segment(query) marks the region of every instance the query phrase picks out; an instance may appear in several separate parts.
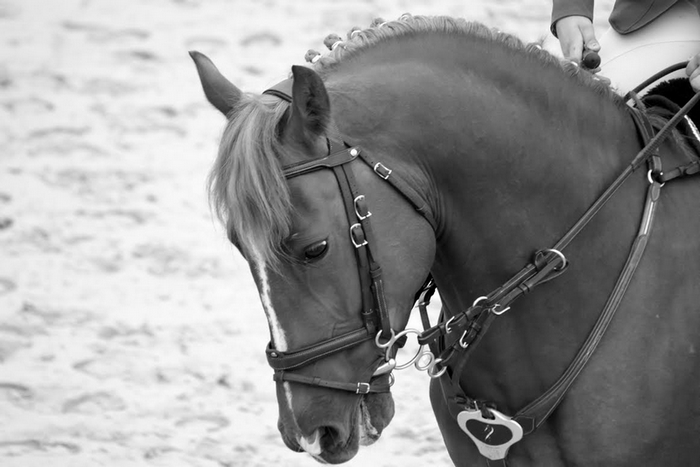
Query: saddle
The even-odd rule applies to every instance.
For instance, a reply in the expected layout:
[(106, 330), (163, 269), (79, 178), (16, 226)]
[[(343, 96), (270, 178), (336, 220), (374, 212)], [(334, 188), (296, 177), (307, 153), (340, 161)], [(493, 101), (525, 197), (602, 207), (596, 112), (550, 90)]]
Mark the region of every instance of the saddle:
[[(662, 182), (685, 175), (690, 175), (700, 171), (700, 126), (700, 106), (696, 105), (690, 110), (685, 118), (679, 122), (676, 128), (679, 137), (669, 139), (669, 144), (674, 146), (670, 152), (677, 154), (675, 158), (669, 154), (674, 161), (677, 168), (662, 175)], [(643, 109), (651, 119), (657, 118), (660, 126), (673, 117), (685, 105), (696, 95), (686, 78), (676, 78), (659, 84), (652, 88), (643, 98), (638, 101), (637, 106), (641, 103)]]

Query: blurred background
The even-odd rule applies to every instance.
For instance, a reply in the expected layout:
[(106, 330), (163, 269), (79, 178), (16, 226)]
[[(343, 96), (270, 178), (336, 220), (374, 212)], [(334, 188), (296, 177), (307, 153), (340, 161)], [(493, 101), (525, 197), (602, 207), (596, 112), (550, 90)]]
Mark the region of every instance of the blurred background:
[[(559, 47), (549, 33), (550, 2), (541, 0), (306, 0), (293, 2), (281, 0), (0, 0), (0, 467), (159, 466), (316, 466), (310, 457), (287, 450), (278, 435), (274, 385), (263, 352), (268, 339), (267, 325), (246, 264), (229, 244), (206, 204), (205, 180), (225, 121), (205, 100), (187, 50), (205, 52), (231, 81), (245, 91), (258, 92), (286, 77), (292, 64), (301, 64), (307, 48), (323, 49), (322, 40), (329, 32), (343, 36), (354, 26), (368, 27), (373, 18), (395, 19), (404, 13), (453, 15), (481, 22), (531, 41), (545, 39), (549, 51)], [(393, 390), (398, 413), (380, 441), (346, 465), (413, 466), (450, 464), (427, 399), (428, 377), (413, 370), (399, 373)], [(596, 24), (600, 33), (606, 29), (610, 0), (597, 4)]]

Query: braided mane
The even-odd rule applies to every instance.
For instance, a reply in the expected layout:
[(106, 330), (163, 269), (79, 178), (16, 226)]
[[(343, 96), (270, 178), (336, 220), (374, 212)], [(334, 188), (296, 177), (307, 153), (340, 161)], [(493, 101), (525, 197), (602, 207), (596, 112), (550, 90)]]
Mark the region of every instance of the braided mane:
[[(282, 149), (277, 133), (278, 124), (290, 104), (268, 95), (245, 94), (224, 131), (217, 158), (209, 176), (210, 201), (219, 219), (226, 225), (230, 240), (239, 247), (245, 256), (252, 255), (274, 267), (282, 256), (282, 242), (290, 233), (291, 204), (289, 190), (280, 166), (278, 157)], [(500, 44), (526, 56), (544, 67), (559, 67), (580, 83), (594, 89), (603, 96), (621, 105), (622, 101), (611, 89), (574, 65), (560, 60), (542, 49), (536, 44), (525, 44), (514, 36), (463, 19), (404, 15), (400, 19), (353, 33), (350, 38), (316, 61), (312, 66), (323, 78), (330, 74), (343, 62), (359, 55), (378, 44), (407, 37), (424, 36), (428, 41), (430, 34), (457, 35)]]
[(472, 39), (476, 38), (504, 46), (531, 58), (542, 66), (550, 66), (560, 68), (580, 84), (594, 89), (602, 96), (620, 105), (625, 105), (621, 98), (605, 83), (599, 80), (592, 74), (582, 69), (574, 63), (561, 59), (542, 49), (539, 43), (525, 43), (515, 36), (484, 25), (477, 22), (470, 22), (464, 19), (444, 16), (413, 16), (406, 14), (395, 21), (383, 22), (376, 26), (363, 30), (352, 31), (348, 35), (348, 40), (338, 44), (333, 50), (316, 60), (313, 67), (322, 77), (333, 71), (339, 64), (356, 56), (378, 44), (390, 40), (419, 35), (438, 34), (464, 36)]

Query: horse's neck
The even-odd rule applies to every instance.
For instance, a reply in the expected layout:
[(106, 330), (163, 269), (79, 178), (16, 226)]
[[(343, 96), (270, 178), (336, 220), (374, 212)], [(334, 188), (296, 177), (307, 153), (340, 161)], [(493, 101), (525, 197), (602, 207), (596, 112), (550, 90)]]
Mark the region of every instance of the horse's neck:
[[(446, 66), (439, 70), (409, 62), (362, 67), (358, 64), (350, 73), (336, 75), (332, 88), (357, 90), (358, 83), (373, 83), (362, 92), (332, 92), (331, 97), (340, 131), (401, 170), (426, 199), (438, 221), (436, 261), (433, 270), (443, 301), (453, 313), (460, 312), (476, 298), (489, 292), (506, 280), (526, 263), (534, 250), (553, 245), (618, 174), (639, 148), (633, 123), (625, 111), (590, 89), (577, 87), (553, 68), (500, 67), (493, 78)], [(598, 246), (601, 252), (619, 246), (615, 241)]]
[[(434, 190), (441, 193), (439, 206), (441, 229), (433, 272), (448, 314), (463, 312), (479, 296), (487, 295), (529, 262), (534, 251), (552, 247), (576, 221), (640, 150), (634, 125), (623, 110), (604, 115), (576, 114), (544, 116), (514, 103), (510, 109), (502, 109), (503, 123), (490, 134), (463, 144), (465, 158), (476, 158), (475, 162), (440, 161), (433, 168)], [(539, 395), (543, 384), (548, 384), (571, 360), (602, 308), (605, 295), (598, 291), (611, 289), (632, 241), (640, 214), (644, 190), (641, 178), (635, 175), (564, 252), (575, 265), (557, 281), (557, 289), (545, 286), (516, 302), (511, 313), (498, 320), (473, 358), (482, 375), (471, 372), (467, 378), (477, 397), (492, 397), (516, 410)], [(532, 348), (532, 342), (540, 342), (538, 348), (557, 356), (539, 359), (522, 351)], [(540, 375), (542, 382), (530, 376), (527, 383), (519, 384), (524, 375)], [(573, 100), (571, 106), (583, 105)]]
[[(391, 147), (384, 156), (421, 190), (438, 220), (436, 260), (432, 271), (449, 314), (461, 312), (480, 296), (488, 294), (526, 264), (535, 250), (553, 246), (623, 169), (639, 149), (634, 125), (624, 110), (586, 89), (579, 91), (571, 87), (571, 98), (543, 94), (554, 102), (542, 103), (541, 98), (495, 89), (494, 83), (484, 82), (456, 85), (461, 78), (444, 77), (441, 88), (411, 93), (397, 82), (391, 87), (374, 89), (373, 113), (363, 115), (349, 134), (366, 134), (364, 142), (371, 152)], [(616, 268), (596, 269), (595, 261), (605, 260), (621, 267), (639, 216), (637, 209), (604, 209), (566, 252), (578, 266), (556, 280), (567, 293), (535, 293), (518, 301), (516, 310), (493, 326), (474, 357), (477, 367), (487, 368), (482, 378), (470, 372), (471, 385), (478, 392), (474, 396), (494, 397), (515, 407), (537, 396), (543, 382), (528, 377), (529, 389), (517, 384), (523, 372), (541, 375), (547, 381), (571, 360), (602, 306), (601, 299), (589, 299), (597, 288), (610, 289)], [(554, 371), (535, 363), (513, 365), (530, 339), (540, 339), (543, 326), (555, 328), (546, 338), (543, 347), (557, 353), (562, 362), (546, 361)], [(640, 207), (639, 192), (629, 188), (638, 182), (626, 184), (609, 204)], [(506, 386), (520, 388), (514, 393), (505, 393), (489, 374), (499, 371)], [(404, 114), (396, 111), (396, 100), (401, 101)], [(614, 225), (614, 232), (604, 233), (607, 225)]]
[(456, 312), (479, 296), (489, 292), (506, 280), (529, 260), (534, 250), (552, 246), (583, 213), (634, 156), (639, 148), (634, 124), (625, 111), (610, 103), (602, 112), (591, 111), (590, 94), (584, 93), (548, 110), (526, 99), (490, 99), (466, 104), (480, 109), (475, 116), (467, 115), (461, 129), (455, 127), (453, 141), (448, 134), (438, 134), (433, 143), (423, 144), (424, 149), (444, 147), (451, 148), (449, 156), (431, 155), (430, 171), (431, 192), (439, 193), (435, 206), (440, 223), (437, 255), (434, 272), (439, 281), (445, 283), (440, 295), (447, 296), (449, 304), (459, 305)]

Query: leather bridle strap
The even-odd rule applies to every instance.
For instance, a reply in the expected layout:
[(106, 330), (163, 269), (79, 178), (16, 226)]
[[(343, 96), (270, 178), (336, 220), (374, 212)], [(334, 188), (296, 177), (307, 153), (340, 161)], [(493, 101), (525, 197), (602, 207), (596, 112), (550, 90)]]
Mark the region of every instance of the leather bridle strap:
[[(361, 394), (369, 392), (385, 392), (384, 387), (380, 385), (375, 389), (373, 384), (365, 382), (350, 383), (325, 380), (319, 377), (295, 374), (285, 370), (295, 370), (309, 365), (319, 360), (344, 350), (372, 340), (377, 332), (378, 321), (389, 329), (388, 317), (385, 310), (383, 318), (375, 305), (376, 297), (372, 292), (371, 274), (372, 262), (369, 258), (369, 240), (367, 236), (368, 221), (361, 225), (363, 215), (356, 207), (358, 197), (351, 172), (345, 169), (345, 165), (356, 159), (361, 151), (359, 147), (349, 148), (342, 144), (328, 140), (329, 156), (284, 167), (284, 176), (288, 179), (322, 169), (332, 169), (340, 189), (350, 227), (350, 236), (355, 247), (362, 297), (362, 309), (363, 327), (345, 334), (331, 338), (296, 351), (284, 352), (274, 349), (269, 343), (266, 352), (268, 362), (275, 371), (274, 380), (280, 382), (285, 381), (354, 392)], [(354, 237), (361, 234), (360, 239)]]
[(290, 370), (303, 367), (334, 353), (353, 347), (374, 338), (374, 334), (370, 333), (367, 328), (361, 328), (339, 336), (337, 336), (297, 351), (289, 352), (283, 352), (273, 349), (269, 342), (266, 350), (266, 354), (269, 365), (275, 370)]
[(384, 393), (390, 391), (390, 383), (366, 383), (362, 382), (352, 383), (339, 382), (324, 380), (320, 378), (301, 375), (282, 371), (277, 371), (274, 375), (273, 379), (278, 382), (294, 382), (309, 385), (345, 391), (352, 392), (361, 395), (371, 393)]
[(286, 370), (296, 370), (333, 354), (353, 347), (374, 338), (379, 329), (388, 340), (393, 334), (385, 300), (382, 271), (371, 249), (377, 245), (370, 222), (371, 213), (359, 188), (352, 170), (349, 166), (363, 151), (358, 147), (347, 147), (341, 143), (329, 141), (329, 156), (284, 167), (284, 173), (287, 179), (323, 169), (331, 169), (337, 181), (350, 227), (350, 239), (355, 248), (362, 298), (362, 316), (364, 324), (362, 328), (326, 340), (293, 352), (284, 352), (274, 349), (269, 343), (266, 352), (268, 362), (275, 371), (275, 380), (292, 382), (354, 392), (360, 394), (371, 392), (385, 392), (389, 390), (389, 383), (364, 382), (352, 383), (330, 381), (314, 376), (308, 376), (291, 373)]
[(400, 173), (396, 173), (390, 168), (375, 158), (367, 152), (361, 152), (360, 157), (367, 165), (373, 169), (376, 174), (387, 182), (409, 202), (426, 220), (430, 224), (434, 231), (438, 231), (438, 225), (427, 202), (415, 187), (415, 183), (411, 183), (403, 178)]
[(326, 168), (326, 169), (344, 165), (354, 160), (360, 155), (361, 151), (360, 147), (349, 148), (345, 146), (335, 142), (329, 141), (329, 155), (322, 158), (290, 165), (284, 168), (284, 174), (286, 179), (290, 179), (302, 175), (318, 170)]

